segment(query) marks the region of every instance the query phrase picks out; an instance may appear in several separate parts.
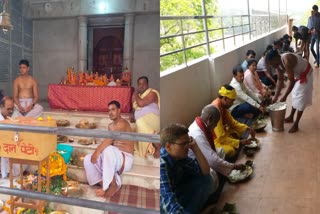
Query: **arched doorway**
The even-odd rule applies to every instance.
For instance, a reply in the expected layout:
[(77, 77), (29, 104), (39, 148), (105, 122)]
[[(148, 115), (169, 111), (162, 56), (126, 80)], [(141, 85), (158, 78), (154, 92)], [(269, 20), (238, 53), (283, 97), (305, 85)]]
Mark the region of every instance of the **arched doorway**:
[[(115, 79), (121, 78), (123, 63), (123, 40), (119, 39), (122, 37), (115, 35), (110, 35), (110, 31), (104, 28), (105, 32), (98, 32), (100, 39), (96, 43), (93, 50), (93, 71), (103, 75), (106, 73), (109, 79), (112, 73)], [(101, 37), (101, 33), (105, 34)]]

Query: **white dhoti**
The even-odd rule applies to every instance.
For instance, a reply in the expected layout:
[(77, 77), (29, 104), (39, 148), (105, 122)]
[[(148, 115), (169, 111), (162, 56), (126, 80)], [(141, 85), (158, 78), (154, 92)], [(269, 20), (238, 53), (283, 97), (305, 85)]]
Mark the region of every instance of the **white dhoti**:
[[(27, 113), (23, 115), (22, 115), (16, 105), (16, 109), (14, 113), (14, 117), (19, 116), (27, 117), (36, 118), (41, 116), (43, 112), (43, 107), (41, 105), (37, 104), (35, 104), (35, 106)], [(20, 105), (24, 108), (28, 107), (28, 106), (32, 105), (33, 99), (33, 98), (23, 98), (19, 99)]]
[(123, 164), (124, 159), (122, 153), (125, 155), (125, 163), (124, 167), (123, 172), (129, 171), (132, 167), (133, 161), (133, 156), (132, 154), (120, 151), (117, 147), (111, 146), (106, 147), (99, 156), (97, 160), (96, 164), (92, 164), (91, 159), (92, 154), (87, 155), (84, 160), (84, 165), (86, 173), (87, 178), (89, 185), (94, 185), (102, 181), (103, 185), (103, 190), (106, 191), (109, 187), (115, 175), (116, 182), (119, 187), (121, 186), (121, 182), (120, 175), (118, 174)]
[(298, 82), (297, 80), (292, 91), (292, 107), (298, 110), (298, 111), (302, 111), (308, 106), (312, 105), (312, 101), (313, 83), (313, 74), (312, 69), (308, 74), (306, 80), (307, 78), (307, 81), (303, 83), (300, 83), (299, 79)]
[[(10, 171), (9, 164), (9, 158), (1, 157), (1, 177), (3, 178), (7, 178)], [(20, 175), (20, 165), (18, 164), (13, 164), (13, 166), (12, 173), (14, 177)], [(26, 170), (27, 166), (28, 165), (23, 165), (23, 171)]]

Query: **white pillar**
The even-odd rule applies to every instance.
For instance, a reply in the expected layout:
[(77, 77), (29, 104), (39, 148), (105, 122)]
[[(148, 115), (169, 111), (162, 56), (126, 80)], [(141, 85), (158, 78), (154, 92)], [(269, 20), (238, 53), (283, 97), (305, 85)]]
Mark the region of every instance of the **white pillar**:
[(78, 40), (78, 70), (83, 72), (87, 70), (87, 17), (83, 16), (81, 16), (79, 17), (78, 18), (79, 31)]
[(133, 72), (132, 71), (133, 63), (133, 47), (134, 29), (134, 21), (135, 15), (133, 14), (126, 14), (125, 17), (125, 25), (124, 40), (123, 61), (123, 65), (124, 69), (127, 65), (129, 71)]

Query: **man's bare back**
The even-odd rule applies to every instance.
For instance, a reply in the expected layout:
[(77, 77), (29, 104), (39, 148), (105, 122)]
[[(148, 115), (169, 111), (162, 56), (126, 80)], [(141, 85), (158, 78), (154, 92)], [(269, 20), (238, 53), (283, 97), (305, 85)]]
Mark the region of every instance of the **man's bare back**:
[(34, 98), (34, 89), (36, 86), (36, 82), (32, 77), (28, 75), (28, 76), (18, 76), (14, 82), (14, 93), (16, 98)]
[[(108, 129), (111, 131), (128, 132), (132, 132), (132, 131), (131, 127), (128, 121), (122, 118), (121, 118), (115, 123), (116, 122), (111, 122), (113, 123), (109, 124)], [(112, 145), (118, 148), (122, 151), (133, 154), (134, 152), (134, 144), (132, 141), (124, 140), (114, 140)]]

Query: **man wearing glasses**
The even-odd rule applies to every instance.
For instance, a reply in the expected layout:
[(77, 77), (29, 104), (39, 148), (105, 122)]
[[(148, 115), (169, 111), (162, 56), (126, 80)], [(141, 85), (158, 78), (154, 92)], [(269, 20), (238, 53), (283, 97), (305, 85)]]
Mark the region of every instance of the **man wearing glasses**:
[[(160, 209), (161, 213), (176, 214), (183, 214), (200, 213), (200, 212), (211, 193), (212, 194), (215, 188), (213, 185), (212, 179), (209, 173), (210, 169), (207, 161), (195, 141), (188, 136), (188, 129), (184, 126), (180, 124), (172, 124), (162, 130), (160, 134), (160, 141), (161, 145), (160, 154)], [(187, 153), (190, 148), (195, 155), (195, 159), (189, 158)]]

